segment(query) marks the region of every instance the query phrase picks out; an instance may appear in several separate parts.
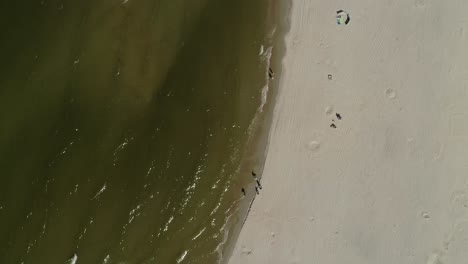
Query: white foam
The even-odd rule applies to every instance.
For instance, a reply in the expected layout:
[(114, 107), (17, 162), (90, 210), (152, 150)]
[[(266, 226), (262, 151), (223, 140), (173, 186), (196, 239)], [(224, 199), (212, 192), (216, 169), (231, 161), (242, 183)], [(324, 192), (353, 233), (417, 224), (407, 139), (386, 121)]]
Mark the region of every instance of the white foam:
[(269, 70), (271, 65), (271, 61), (272, 51), (273, 47), (268, 47), (263, 53), (260, 57), (261, 61), (266, 63), (265, 64), (265, 76), (264, 74), (265, 83), (261, 91), (261, 98), (259, 107), (257, 109), (256, 113), (249, 126), (248, 129), (249, 134), (251, 134), (252, 130), (257, 122), (258, 116), (263, 112), (265, 104), (267, 103), (269, 90), (269, 81), (270, 83)]
[(181, 263), (184, 259), (188, 253), (187, 249), (186, 251), (183, 252), (181, 256), (177, 259), (177, 263)]
[(114, 162), (113, 164), (115, 167), (118, 160), (120, 152), (124, 150), (129, 143), (129, 141), (126, 137), (123, 142), (116, 148), (113, 154), (114, 158)]
[(41, 237), (45, 234), (47, 226), (46, 222), (45, 222), (42, 227), (42, 230), (40, 236)]
[(132, 221), (133, 221), (135, 217), (139, 216), (141, 214), (137, 211), (141, 208), (142, 204), (140, 204), (135, 207), (135, 208), (130, 211), (129, 215), (129, 219), (128, 224), (132, 223)]
[(196, 240), (206, 229), (206, 227), (204, 228), (196, 235), (192, 238), (192, 240)]
[(217, 246), (215, 250), (217, 252), (218, 256), (218, 264), (221, 264), (223, 261), (223, 253), (224, 247), (229, 237), (229, 229), (227, 226), (229, 223), (230, 219), (233, 215), (237, 213), (238, 209), (238, 207), (233, 213), (228, 215), (226, 218), (224, 223), (220, 230), (220, 231), (224, 231), (223, 234), (223, 239)]
[(270, 78), (269, 77), (269, 70), (271, 66), (272, 47), (269, 47), (264, 54), (262, 60), (266, 61), (265, 74), (265, 84), (262, 89), (261, 94), (261, 103), (259, 109), (259, 113), (263, 112), (263, 108), (267, 101), (268, 95)]
[(105, 182), (103, 186), (98, 192), (99, 193), (95, 193), (97, 194), (91, 199), (93, 200), (99, 197), (106, 189), (107, 187)]
[(76, 264), (78, 258), (77, 254), (74, 254), (73, 257), (68, 260), (67, 259), (67, 264)]
[(175, 217), (171, 216), (165, 226), (163, 231), (166, 232), (167, 231), (170, 224), (174, 219), (174, 218)]

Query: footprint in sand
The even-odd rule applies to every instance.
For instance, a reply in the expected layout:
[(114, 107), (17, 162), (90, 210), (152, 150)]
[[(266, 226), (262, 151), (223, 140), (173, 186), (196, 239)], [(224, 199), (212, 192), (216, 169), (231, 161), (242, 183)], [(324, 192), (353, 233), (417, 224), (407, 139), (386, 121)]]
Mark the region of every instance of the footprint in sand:
[(421, 211), (421, 216), (425, 219), (429, 219), (430, 217), (429, 213), (424, 211), (422, 213)]
[(390, 99), (395, 99), (396, 97), (396, 91), (393, 89), (391, 88), (389, 88), (385, 90), (385, 96)]
[(315, 140), (313, 140), (307, 143), (307, 149), (310, 150), (310, 151), (315, 153), (319, 151), (320, 150), (320, 146), (321, 146), (320, 142)]
[(295, 35), (292, 40), (292, 46), (295, 47), (299, 46), (300, 42), (301, 44), (301, 39), (299, 35)]
[(464, 216), (466, 211), (465, 211), (468, 206), (468, 195), (466, 191), (460, 190), (462, 191), (456, 191), (452, 193), (451, 202), (455, 205), (455, 209), (460, 215)]
[(252, 250), (248, 248), (244, 247), (242, 247), (241, 252), (243, 255), (250, 255), (252, 254)]
[(417, 8), (424, 8), (426, 4), (426, 0), (415, 0), (414, 3)]
[(320, 131), (316, 130), (318, 131), (313, 131), (309, 136), (309, 140), (305, 142), (304, 143), (304, 147), (311, 155), (312, 156), (316, 156), (322, 147), (324, 132), (322, 131)]
[(425, 263), (430, 264), (443, 264), (440, 259), (440, 254), (436, 252), (433, 252), (428, 258), (427, 262)]

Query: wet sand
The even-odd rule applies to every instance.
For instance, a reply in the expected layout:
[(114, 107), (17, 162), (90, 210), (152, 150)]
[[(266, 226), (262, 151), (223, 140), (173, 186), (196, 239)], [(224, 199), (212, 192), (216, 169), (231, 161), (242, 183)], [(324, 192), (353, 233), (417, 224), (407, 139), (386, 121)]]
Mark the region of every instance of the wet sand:
[[(468, 5), (465, 1), (434, 1), (426, 0), (404, 1), (315, 1), (293, 0), (290, 31), (285, 39), (287, 49), (270, 133), (265, 166), (262, 177), (262, 186), (240, 235), (229, 263), (357, 263), (461, 263), (468, 258), (468, 181), (466, 177), (468, 152), (467, 61), (468, 23), (463, 14)], [(349, 25), (336, 25), (335, 13), (339, 8), (349, 12), (351, 19)]]

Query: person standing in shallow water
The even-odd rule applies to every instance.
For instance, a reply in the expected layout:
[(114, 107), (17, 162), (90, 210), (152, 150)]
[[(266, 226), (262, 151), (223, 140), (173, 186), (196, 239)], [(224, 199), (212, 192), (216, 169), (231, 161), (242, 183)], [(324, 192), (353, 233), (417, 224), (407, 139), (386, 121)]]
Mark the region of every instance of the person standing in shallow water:
[(274, 73), (272, 69), (270, 68), (272, 67), (269, 67), (268, 74), (270, 79), (273, 79), (274, 77)]

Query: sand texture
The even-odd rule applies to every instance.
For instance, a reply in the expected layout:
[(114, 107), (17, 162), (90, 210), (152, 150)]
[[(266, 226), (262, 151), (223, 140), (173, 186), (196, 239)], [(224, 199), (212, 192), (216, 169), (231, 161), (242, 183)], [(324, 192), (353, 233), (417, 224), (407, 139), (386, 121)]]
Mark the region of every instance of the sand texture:
[[(230, 264), (351, 263), (393, 264), (397, 263), (468, 264), (468, 0), (293, 0), (290, 31), (286, 38), (287, 52), (283, 61), (284, 73), (281, 78), (269, 140), (268, 153), (262, 180), (263, 187), (256, 199), (230, 259)], [(347, 11), (351, 18), (349, 25), (336, 25), (335, 12), (340, 9)]]

